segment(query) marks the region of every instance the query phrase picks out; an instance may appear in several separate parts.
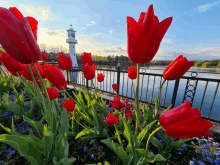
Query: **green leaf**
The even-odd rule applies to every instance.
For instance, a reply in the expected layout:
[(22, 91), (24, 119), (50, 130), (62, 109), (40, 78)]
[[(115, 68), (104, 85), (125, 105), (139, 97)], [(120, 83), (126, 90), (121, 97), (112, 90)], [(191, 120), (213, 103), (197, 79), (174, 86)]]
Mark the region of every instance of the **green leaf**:
[(40, 152), (35, 148), (34, 147), (29, 141), (22, 137), (15, 135), (9, 135), (4, 134), (0, 135), (0, 142), (6, 143), (7, 144), (16, 149), (21, 155), (22, 156), (26, 158), (32, 165), (40, 165), (44, 164), (44, 160)]
[(96, 125), (94, 123), (89, 116), (80, 111), (80, 109), (78, 105), (76, 105), (76, 110), (81, 117), (87, 122), (92, 125)]
[(109, 139), (104, 139), (106, 140), (101, 140), (101, 142), (108, 146), (111, 150), (115, 152), (118, 157), (122, 160), (125, 165), (126, 165), (129, 160), (129, 157), (124, 150), (119, 144), (113, 142)]
[(10, 102), (9, 107), (8, 105), (8, 109), (16, 115), (22, 117), (23, 114), (24, 116), (24, 109), (20, 108), (20, 106), (15, 102)]
[(52, 132), (51, 132), (47, 129), (47, 125), (44, 125), (43, 128), (43, 138), (42, 139), (43, 143), (45, 146), (47, 150), (47, 151), (51, 151), (53, 143), (53, 137), (51, 136), (53, 136)]
[(149, 123), (153, 121), (154, 113), (154, 111), (150, 103), (148, 101), (147, 103), (149, 107), (149, 110), (147, 111), (148, 115), (147, 123)]
[(43, 154), (44, 154), (44, 151), (45, 147), (41, 140), (42, 139), (39, 139), (35, 137), (27, 136), (26, 135), (22, 136), (22, 137), (30, 142), (34, 147), (34, 148), (39, 149), (37, 150)]
[(128, 124), (126, 120), (125, 114), (123, 117), (124, 129), (124, 133), (123, 131), (124, 137), (128, 140), (128, 144), (127, 147), (126, 152), (133, 153), (134, 151), (133, 152), (134, 146), (134, 138), (137, 138), (135, 137), (134, 136), (134, 135), (131, 130), (131, 128)]
[[(103, 105), (103, 103), (96, 100), (93, 101), (95, 101), (94, 106), (98, 108), (104, 115), (108, 115), (109, 112), (107, 108), (105, 102)], [(102, 98), (101, 97), (101, 99), (102, 99)]]
[(80, 132), (77, 134), (75, 139), (79, 139), (77, 138), (87, 135), (93, 134), (97, 134), (98, 136), (99, 132), (97, 132), (93, 129), (95, 128), (91, 128), (89, 129), (84, 129)]
[(161, 155), (160, 154), (154, 155), (152, 153), (148, 152), (147, 155), (146, 159), (144, 159), (148, 162), (153, 163), (156, 161), (166, 161), (166, 159)]
[(148, 132), (150, 128), (157, 120), (156, 120), (152, 122), (145, 127), (139, 134), (137, 138), (138, 138), (138, 142), (137, 147), (141, 146), (140, 145), (140, 144)]
[(107, 161), (106, 162), (105, 160), (104, 165), (112, 165)]
[(82, 86), (83, 93), (85, 98), (88, 104), (90, 101), (90, 97), (91, 97), (88, 91), (89, 90), (87, 90), (83, 87)]
[(14, 131), (7, 127), (4, 127), (0, 122), (0, 126), (6, 131), (12, 135), (18, 135), (19, 137), (20, 134)]
[(192, 139), (183, 139), (181, 140), (176, 141), (173, 143), (171, 143), (171, 146), (176, 147), (178, 147), (182, 144)]
[(76, 158), (73, 157), (69, 158), (64, 158), (62, 159), (58, 162), (57, 163), (57, 158), (55, 157), (53, 157), (53, 161), (54, 165), (72, 165), (76, 159)]
[(163, 148), (162, 142), (161, 144), (160, 142), (157, 138), (153, 137), (151, 139), (151, 143), (160, 150), (164, 149)]
[(34, 129), (38, 131), (39, 137), (42, 138), (43, 136), (43, 125), (37, 121), (34, 121), (23, 115), (23, 120), (29, 123)]

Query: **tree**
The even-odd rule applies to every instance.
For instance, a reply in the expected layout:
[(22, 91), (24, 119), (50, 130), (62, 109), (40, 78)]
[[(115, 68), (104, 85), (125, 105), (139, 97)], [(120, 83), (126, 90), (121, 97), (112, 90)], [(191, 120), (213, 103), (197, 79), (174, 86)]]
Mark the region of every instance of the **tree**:
[(45, 43), (41, 43), (40, 45), (39, 43), (39, 47), (41, 51), (42, 52), (46, 53), (47, 51), (47, 47)]

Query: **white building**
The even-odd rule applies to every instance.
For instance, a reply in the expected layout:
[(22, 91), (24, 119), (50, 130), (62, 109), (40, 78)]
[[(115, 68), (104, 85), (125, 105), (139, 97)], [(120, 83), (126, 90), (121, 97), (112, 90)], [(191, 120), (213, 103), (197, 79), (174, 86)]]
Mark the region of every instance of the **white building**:
[[(69, 53), (72, 60), (73, 65), (73, 69), (75, 67), (78, 67), (77, 59), (76, 55), (76, 51), (75, 46), (77, 44), (77, 40), (75, 38), (75, 32), (77, 32), (73, 30), (72, 25), (71, 23), (70, 27), (71, 25), (70, 29), (67, 30), (68, 35), (68, 39), (66, 39), (66, 41), (69, 45)], [(72, 73), (71, 75), (73, 82), (76, 82), (78, 74), (76, 73)]]

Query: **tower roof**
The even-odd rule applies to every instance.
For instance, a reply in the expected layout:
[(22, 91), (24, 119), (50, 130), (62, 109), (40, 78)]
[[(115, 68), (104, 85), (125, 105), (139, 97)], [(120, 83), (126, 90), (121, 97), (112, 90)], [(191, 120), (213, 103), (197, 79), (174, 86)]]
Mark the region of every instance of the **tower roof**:
[(70, 25), (70, 29), (66, 30), (68, 31), (72, 31), (77, 32), (73, 30), (72, 25), (71, 23)]

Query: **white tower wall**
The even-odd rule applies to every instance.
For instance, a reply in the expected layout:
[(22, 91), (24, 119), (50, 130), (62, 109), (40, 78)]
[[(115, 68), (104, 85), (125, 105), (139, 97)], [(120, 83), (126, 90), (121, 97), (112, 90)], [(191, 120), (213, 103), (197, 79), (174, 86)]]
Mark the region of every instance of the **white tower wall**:
[(76, 66), (74, 67), (78, 67), (77, 58), (76, 56), (75, 43), (69, 43), (69, 53), (73, 63), (73, 67)]
[[(78, 67), (77, 59), (76, 55), (76, 51), (75, 46), (77, 44), (77, 40), (75, 38), (75, 32), (77, 32), (73, 30), (72, 25), (69, 25), (72, 27), (68, 30), (67, 31), (68, 35), (68, 39), (66, 41), (69, 45), (69, 53), (73, 64), (73, 68), (76, 67)], [(73, 82), (77, 82), (78, 73), (76, 72), (74, 73), (73, 71), (71, 74), (72, 80)]]

